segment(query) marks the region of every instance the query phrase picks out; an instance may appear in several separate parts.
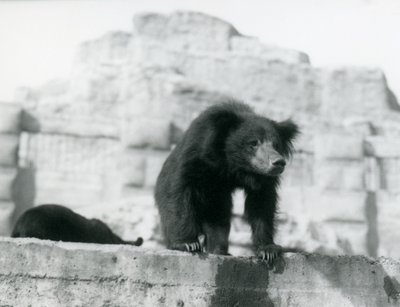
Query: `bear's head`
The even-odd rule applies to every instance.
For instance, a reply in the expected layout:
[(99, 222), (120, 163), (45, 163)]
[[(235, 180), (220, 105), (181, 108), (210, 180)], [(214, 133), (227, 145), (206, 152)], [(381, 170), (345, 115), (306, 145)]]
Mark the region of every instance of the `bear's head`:
[(299, 131), (297, 125), (290, 120), (279, 122), (272, 121), (264, 117), (252, 116), (242, 122), (231, 132), (226, 141), (225, 148), (226, 159), (231, 169), (238, 170), (265, 176), (278, 176), (284, 171), (287, 159), (291, 156), (293, 148), (292, 143)]

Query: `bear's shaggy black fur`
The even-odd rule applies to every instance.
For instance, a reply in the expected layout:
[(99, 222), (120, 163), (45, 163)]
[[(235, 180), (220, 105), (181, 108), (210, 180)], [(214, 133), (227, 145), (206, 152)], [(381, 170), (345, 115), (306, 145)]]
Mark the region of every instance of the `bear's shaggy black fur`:
[[(282, 251), (280, 247), (274, 244), (274, 219), (277, 207), (279, 178), (285, 167), (285, 160), (292, 154), (292, 141), (298, 133), (298, 127), (290, 120), (277, 122), (255, 114), (250, 107), (244, 104), (233, 101), (212, 106), (199, 115), (191, 124), (181, 140), (168, 157), (158, 177), (155, 193), (155, 199), (159, 210), (162, 228), (167, 248), (190, 251), (199, 246), (198, 238), (205, 235), (205, 250), (210, 253), (227, 254), (232, 206), (232, 192), (238, 188), (244, 189), (246, 195), (245, 206), (245, 216), (251, 225), (254, 250), (257, 255), (271, 261)], [(198, 243), (193, 247), (193, 242)]]
[(140, 237), (135, 241), (125, 241), (111, 231), (111, 229), (103, 222), (97, 219), (88, 219), (63, 206), (50, 204), (35, 207), (28, 210), (21, 215), (14, 226), (11, 237), (31, 237), (40, 239), (44, 239), (56, 241), (74, 242), (107, 244), (126, 244), (140, 246), (144, 240)]

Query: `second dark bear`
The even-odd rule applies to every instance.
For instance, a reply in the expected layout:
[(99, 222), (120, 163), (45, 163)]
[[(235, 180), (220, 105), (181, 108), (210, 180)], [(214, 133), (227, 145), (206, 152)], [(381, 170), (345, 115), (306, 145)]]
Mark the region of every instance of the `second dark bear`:
[(160, 214), (162, 229), (167, 249), (196, 250), (199, 246), (198, 238), (205, 234), (207, 252), (218, 254), (227, 254), (232, 206), (232, 192), (238, 188), (244, 189), (246, 195), (245, 206), (245, 215), (252, 229), (252, 237), (255, 253), (260, 257), (272, 261), (281, 252), (281, 248), (274, 244), (274, 219), (277, 208), (279, 176), (284, 170), (286, 162), (292, 151), (292, 142), (298, 133), (298, 127), (291, 121), (276, 122), (254, 113), (251, 108), (244, 104), (236, 102), (229, 102), (210, 107), (195, 119), (165, 162), (157, 180), (155, 198)]
[(125, 241), (115, 234), (112, 231), (105, 223), (97, 219), (88, 219), (63, 206), (50, 204), (35, 207), (28, 210), (21, 215), (14, 226), (11, 237), (31, 237), (40, 239), (44, 239), (56, 241), (75, 242), (87, 243), (110, 244), (126, 244), (140, 246), (144, 240), (140, 237), (135, 241)]

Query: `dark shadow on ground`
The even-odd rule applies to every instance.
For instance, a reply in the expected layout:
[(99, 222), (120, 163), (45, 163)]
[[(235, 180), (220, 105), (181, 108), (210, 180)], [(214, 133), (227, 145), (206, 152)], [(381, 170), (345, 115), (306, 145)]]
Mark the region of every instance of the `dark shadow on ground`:
[(269, 278), (270, 274), (279, 274), (283, 273), (285, 265), (283, 258), (278, 259), (273, 267), (267, 264), (267, 263), (256, 258), (252, 258), (248, 261), (244, 261), (234, 257), (226, 257), (223, 262), (219, 265), (216, 276), (216, 290), (211, 299), (211, 307), (229, 306), (236, 307), (242, 306), (251, 307), (257, 307), (262, 306), (271, 307), (276, 306), (268, 294)]

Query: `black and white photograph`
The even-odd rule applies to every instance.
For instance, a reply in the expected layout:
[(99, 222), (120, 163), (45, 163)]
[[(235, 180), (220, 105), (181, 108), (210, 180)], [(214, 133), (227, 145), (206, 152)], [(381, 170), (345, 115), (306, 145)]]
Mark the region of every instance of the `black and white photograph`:
[(343, 307), (400, 307), (400, 0), (391, 0), (0, 0), (0, 307)]

